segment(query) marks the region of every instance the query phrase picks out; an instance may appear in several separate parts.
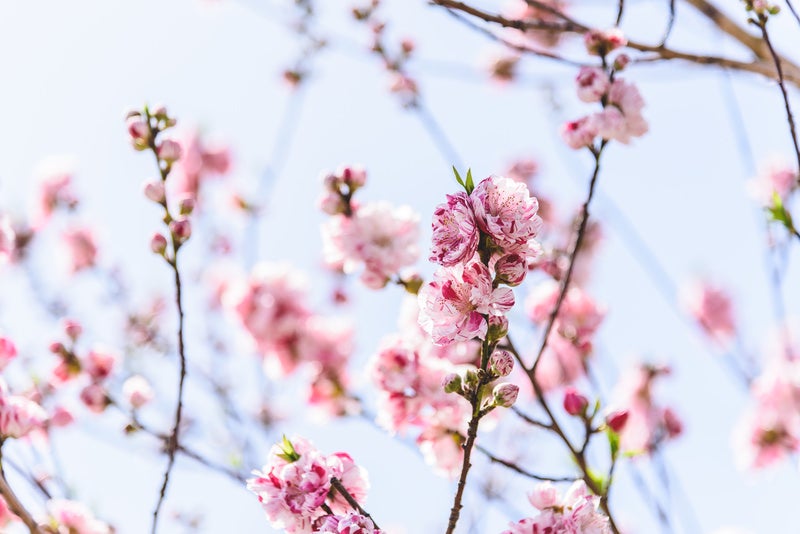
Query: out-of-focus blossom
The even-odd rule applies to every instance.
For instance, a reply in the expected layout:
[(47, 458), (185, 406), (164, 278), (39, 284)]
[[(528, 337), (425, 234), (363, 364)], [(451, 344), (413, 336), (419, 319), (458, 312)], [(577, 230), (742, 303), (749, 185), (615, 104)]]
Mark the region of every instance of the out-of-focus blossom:
[(148, 381), (140, 375), (136, 375), (127, 379), (123, 384), (122, 392), (125, 398), (132, 407), (138, 409), (150, 402), (154, 396), (154, 392)]
[(583, 481), (576, 481), (567, 491), (563, 497), (559, 499), (557, 491), (550, 482), (546, 482), (538, 485), (529, 497), (531, 504), (541, 511), (535, 518), (528, 518), (516, 523), (512, 523), (509, 530), (504, 531), (503, 534), (611, 534), (608, 517), (599, 511), (600, 497), (591, 494)]
[(84, 504), (74, 501), (59, 499), (52, 499), (47, 503), (48, 519), (45, 524), (52, 528), (57, 534), (109, 534), (113, 531), (109, 525), (95, 518), (88, 508)]
[(64, 244), (66, 245), (70, 260), (70, 269), (73, 274), (83, 270), (91, 268), (95, 265), (98, 251), (94, 234), (89, 228), (73, 228), (64, 232), (62, 236)]

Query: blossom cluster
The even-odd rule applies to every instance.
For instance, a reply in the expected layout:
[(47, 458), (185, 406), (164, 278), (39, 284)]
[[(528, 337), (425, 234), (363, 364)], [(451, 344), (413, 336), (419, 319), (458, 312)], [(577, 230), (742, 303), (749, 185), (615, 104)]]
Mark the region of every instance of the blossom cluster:
[(635, 366), (623, 374), (613, 391), (611, 406), (619, 412), (627, 414), (624, 425), (618, 432), (620, 436), (620, 450), (633, 454), (644, 454), (653, 452), (665, 441), (679, 436), (683, 430), (683, 423), (672, 408), (663, 406), (654, 396), (654, 384), (657, 379), (671, 373), (668, 367), (643, 364)]
[(47, 504), (48, 515), (45, 523), (49, 529), (48, 532), (53, 532), (57, 534), (110, 534), (114, 531), (109, 525), (100, 520), (96, 519), (89, 509), (83, 503), (64, 499), (51, 499)]
[(430, 260), (442, 265), (435, 273), (432, 281), (424, 285), (419, 292), (420, 324), (436, 344), (441, 345), (478, 338), (485, 340), (492, 326), (504, 336), (507, 329), (506, 313), (514, 305), (515, 299), (510, 286), (517, 286), (526, 278), (529, 262), (538, 255), (539, 246), (535, 239), (543, 222), (538, 215), (538, 202), (530, 193), (526, 185), (504, 177), (490, 176), (466, 191), (447, 196), (447, 201), (435, 209), (432, 222), (433, 233)]
[(401, 323), (401, 333), (383, 339), (370, 364), (370, 376), (379, 393), (377, 403), (378, 423), (392, 433), (406, 434), (410, 429), (417, 432), (416, 441), (426, 460), (437, 472), (446, 476), (455, 476), (460, 469), (463, 455), (459, 434), (465, 435), (470, 414), (470, 406), (463, 398), (447, 394), (442, 386), (443, 380), (450, 374), (474, 369), (479, 349), (478, 344), (473, 342), (463, 342), (441, 347), (434, 345), (417, 324), (419, 311), (415, 300), (409, 300), (404, 308), (404, 319)]
[(419, 254), (418, 245), (418, 215), (408, 206), (394, 207), (385, 202), (377, 202), (361, 205), (352, 199), (353, 195), (366, 181), (366, 171), (357, 167), (344, 167), (335, 173), (324, 175), (325, 192), (320, 201), (320, 208), (331, 216), (322, 227), (324, 259), (329, 268), (347, 273), (363, 268), (360, 278), (368, 288), (380, 289), (393, 279), (402, 280), (398, 273), (416, 262)]
[(308, 441), (302, 438), (284, 439), (272, 447), (267, 463), (260, 471), (254, 471), (255, 477), (247, 481), (247, 488), (256, 494), (272, 526), (290, 533), (379, 534), (371, 520), (354, 512), (343, 494), (333, 484), (332, 479), (336, 479), (351, 498), (360, 504), (364, 503), (368, 488), (366, 473), (348, 454), (341, 452), (325, 456)]
[[(598, 138), (606, 141), (615, 140), (627, 145), (633, 138), (643, 136), (648, 130), (648, 124), (642, 114), (644, 101), (635, 85), (615, 76), (629, 61), (627, 55), (619, 54), (609, 69), (597, 67), (582, 67), (576, 78), (576, 88), (579, 99), (587, 103), (600, 103), (603, 110), (566, 123), (562, 126), (561, 133), (563, 139), (573, 149), (588, 147), (593, 149)], [(586, 45), (589, 52), (604, 56), (609, 52), (627, 43), (624, 38), (618, 31), (612, 30), (608, 32), (590, 32), (586, 34)]]
[(325, 408), (330, 413), (340, 414), (347, 412), (349, 399), (346, 394), (348, 380), (346, 366), (353, 349), (353, 330), (350, 324), (342, 320), (325, 317), (314, 313), (307, 301), (305, 280), (288, 266), (262, 263), (254, 267), (250, 277), (231, 280), (224, 289), (222, 296), (223, 304), (228, 311), (244, 328), (256, 345), (258, 351), (264, 359), (265, 370), (272, 376), (284, 376), (294, 371), (300, 364), (308, 364), (314, 372), (308, 397), (310, 404)]
[[(565, 295), (553, 324), (545, 351), (537, 368), (537, 380), (542, 388), (547, 391), (562, 385), (570, 384), (585, 374), (587, 358), (591, 355), (593, 348), (592, 340), (604, 317), (605, 313), (589, 294), (573, 284)], [(549, 278), (536, 286), (529, 295), (525, 303), (526, 312), (533, 323), (543, 327), (549, 320), (561, 292), (561, 283)]]
[(529, 501), (540, 512), (535, 518), (527, 518), (511, 525), (503, 534), (611, 534), (608, 517), (598, 510), (601, 498), (591, 494), (583, 481), (576, 481), (566, 492), (563, 496), (559, 496), (558, 490), (552, 483), (546, 482), (539, 484), (529, 496)]
[(760, 375), (751, 384), (751, 406), (742, 418), (734, 432), (734, 444), (737, 461), (740, 467), (759, 469), (774, 465), (781, 460), (795, 455), (800, 449), (800, 361), (794, 338), (785, 334), (779, 334), (779, 338), (768, 349), (768, 362)]

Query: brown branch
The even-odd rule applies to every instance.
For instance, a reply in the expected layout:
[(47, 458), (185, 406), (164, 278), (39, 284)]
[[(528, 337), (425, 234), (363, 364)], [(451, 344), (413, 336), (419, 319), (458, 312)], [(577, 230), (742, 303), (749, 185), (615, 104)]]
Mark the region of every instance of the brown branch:
[[(661, 44), (652, 45), (630, 40), (626, 47), (639, 51), (651, 53), (656, 56), (636, 60), (642, 62), (650, 62), (662, 60), (680, 60), (700, 65), (712, 65), (729, 69), (754, 73), (777, 80), (778, 74), (773, 63), (768, 56), (760, 52), (757, 44), (752, 39), (762, 43), (763, 41), (743, 30), (739, 31), (732, 27), (737, 25), (732, 21), (730, 26), (727, 18), (721, 19), (723, 26), (720, 31), (736, 36), (737, 40), (753, 51), (757, 59), (749, 62), (737, 60), (726, 57), (678, 51)], [(523, 31), (530, 30), (547, 30), (557, 32), (583, 34), (592, 28), (566, 16), (562, 16), (563, 22), (525, 21), (511, 19), (479, 9), (456, 0), (431, 0), (432, 3), (451, 11), (459, 11), (490, 23)], [(786, 58), (780, 57), (784, 67), (784, 79), (800, 87), (800, 67)], [(706, 4), (703, 0), (686, 0), (700, 2)], [(532, 50), (519, 50), (530, 54)]]
[(498, 457), (485, 448), (476, 444), (475, 449), (483, 454), (492, 462), (503, 466), (525, 477), (539, 481), (562, 482), (573, 482), (581, 477), (555, 477), (538, 475), (528, 471), (515, 463)]
[[(767, 27), (767, 15), (759, 14), (757, 23), (761, 31), (764, 41), (768, 48), (778, 74), (778, 84), (781, 91), (795, 153), (797, 165), (798, 175), (800, 175), (800, 148), (796, 131), (795, 123), (788, 94), (784, 81), (784, 74), (782, 64), (782, 60), (775, 50), (770, 39)], [(800, 176), (798, 180), (800, 184)]]
[(372, 517), (355, 499), (347, 490), (337, 477), (331, 477), (331, 486), (342, 495), (351, 507), (363, 516), (371, 520), (375, 529), (380, 531), (380, 528)]
[(41, 534), (42, 530), (37, 522), (27, 510), (10, 487), (5, 477), (5, 474), (2, 468), (2, 440), (0, 440), (0, 494), (5, 500), (10, 510), (21, 519), (21, 520), (28, 528), (31, 534)]

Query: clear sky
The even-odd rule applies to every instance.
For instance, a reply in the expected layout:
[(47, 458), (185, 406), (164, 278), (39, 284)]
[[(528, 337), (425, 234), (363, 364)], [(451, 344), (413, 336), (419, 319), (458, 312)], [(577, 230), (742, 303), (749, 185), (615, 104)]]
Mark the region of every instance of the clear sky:
[[(319, 269), (321, 215), (315, 209), (319, 172), (347, 163), (362, 163), (370, 174), (363, 198), (410, 205), (421, 214), (424, 241), (433, 207), (457, 187), (450, 171), (453, 157), (441, 153), (416, 115), (404, 111), (387, 89), (388, 82), (377, 59), (366, 53), (367, 31), (348, 20), (348, 2), (324, 2), (319, 27), (332, 43), (313, 63), (311, 79), (302, 96), (294, 98), (279, 74), (298, 52), (296, 37), (285, 29), (286, 11), (270, 0), (192, 0), (123, 2), (38, 0), (0, 3), (0, 101), (4, 103), (0, 131), (0, 208), (19, 214), (32, 193), (34, 169), (46, 157), (66, 154), (74, 159), (78, 188), (86, 200), (85, 219), (98, 225), (104, 263), (124, 265), (137, 299), (170, 290), (168, 271), (147, 253), (148, 236), (158, 227), (158, 215), (141, 195), (141, 184), (154, 173), (149, 159), (132, 152), (125, 137), (124, 110), (145, 103), (163, 102), (186, 125), (196, 125), (231, 144), (236, 157), (232, 181), (248, 193), (269, 192), (258, 242), (244, 244), (262, 259), (288, 261), (308, 273), (316, 300), (323, 303), (332, 283)], [(643, 247), (632, 243), (638, 235), (673, 284), (704, 274), (729, 287), (735, 298), (745, 347), (758, 357), (774, 322), (765, 267), (762, 217), (743, 186), (753, 172), (748, 156), (736, 142), (729, 95), (743, 105), (748, 138), (757, 159), (792, 154), (779, 93), (774, 85), (754, 76), (735, 76), (732, 84), (718, 71), (667, 63), (632, 68), (625, 76), (638, 82), (652, 132), (628, 146), (612, 145), (604, 159), (595, 215), (607, 224), (590, 292), (610, 310), (597, 344), (604, 360), (600, 374), (608, 388), (616, 370), (641, 357), (672, 364), (675, 372), (660, 388), (685, 421), (686, 434), (667, 449), (676, 532), (705, 533), (725, 525), (740, 525), (756, 533), (794, 531), (787, 524), (800, 482), (796, 464), (754, 475), (736, 471), (730, 445), (731, 429), (745, 407), (746, 397), (699, 335), (675, 311), (669, 287), (642, 263)], [(478, 177), (502, 172), (515, 157), (535, 157), (541, 164), (540, 184), (566, 210), (581, 199), (592, 162), (564, 147), (556, 132), (560, 122), (587, 112), (573, 94), (573, 69), (541, 60), (523, 60), (521, 82), (507, 86), (487, 82), (482, 66), (496, 46), (421, 0), (387, 0), (385, 10), (394, 37), (411, 36), (418, 42), (418, 59), (409, 66), (420, 82), (424, 100), (461, 159)], [(281, 423), (277, 432), (309, 436), (324, 452), (347, 451), (369, 471), (373, 487), (367, 508), (384, 525), (403, 525), (408, 534), (441, 531), (455, 485), (430, 473), (416, 452), (358, 420), (326, 425), (300, 416)], [(147, 531), (164, 461), (147, 438), (120, 440), (120, 418), (85, 416), (86, 426), (56, 434), (64, 471), (79, 497), (126, 534)], [(183, 459), (178, 463), (166, 510), (203, 514), (202, 533), (270, 532), (269, 525), (252, 493)], [(353, 369), (361, 369), (380, 338), (396, 329), (396, 314), (386, 311), (402, 297), (395, 287), (374, 295), (353, 285), (360, 333)], [(473, 492), (468, 499), (469, 515), (483, 514), (475, 532), (498, 532), (509, 522), (533, 513), (524, 496), (531, 484), (480, 464), (469, 478), (476, 483), (490, 474), (510, 483), (511, 507), (491, 506)], [(623, 467), (611, 504), (630, 532), (649, 533), (658, 531)], [(56, 328), (39, 315), (18, 311), (24, 295), (19, 276), (2, 282), (0, 317), (5, 328), (51, 332)], [(674, 40), (685, 48), (714, 47), (735, 54), (735, 47), (712, 36), (703, 22), (683, 5)], [(569, 469), (569, 462), (551, 448), (549, 438), (533, 433), (523, 441), (504, 438), (544, 473)], [(632, 1), (624, 28), (643, 40), (656, 42), (665, 6)], [(576, 14), (603, 27), (613, 18), (591, 1), (575, 1)], [(204, 343), (190, 303), (203, 307), (188, 291), (189, 356)], [(794, 315), (800, 280), (792, 252), (784, 288)], [(43, 250), (36, 263), (51, 283), (60, 281), (55, 252)], [(292, 384), (278, 393), (281, 412), (298, 414)], [(275, 145), (284, 164), (266, 190), (257, 185), (275, 159)], [(295, 127), (286, 143), (276, 144), (289, 105)], [(89, 280), (70, 288), (76, 298), (101, 293)], [(246, 363), (239, 362), (243, 383), (253, 384)], [(196, 265), (204, 258), (200, 249), (185, 251)], [(159, 387), (170, 388), (172, 373), (157, 378)], [(25, 348), (35, 353), (47, 345), (33, 340)], [(182, 532), (174, 523), (165, 522), (162, 532)], [(13, 447), (10, 453), (32, 461), (26, 451)], [(102, 334), (103, 317), (89, 329)], [(209, 437), (206, 448), (213, 453), (218, 443)], [(159, 404), (166, 410), (173, 402), (169, 395)]]

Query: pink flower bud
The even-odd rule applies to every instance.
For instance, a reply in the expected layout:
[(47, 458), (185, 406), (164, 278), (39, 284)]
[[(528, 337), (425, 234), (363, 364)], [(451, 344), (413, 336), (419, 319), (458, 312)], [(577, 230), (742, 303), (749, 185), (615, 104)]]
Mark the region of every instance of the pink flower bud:
[(443, 377), (442, 382), (442, 386), (445, 392), (448, 393), (460, 392), (462, 389), (462, 380), (459, 374), (453, 373), (449, 373)]
[(172, 163), (180, 159), (182, 153), (182, 149), (179, 143), (170, 139), (164, 139), (157, 148), (157, 154), (160, 159), (169, 163)]
[(138, 409), (151, 401), (154, 396), (153, 390), (149, 383), (141, 376), (137, 375), (129, 378), (124, 382), (122, 390), (124, 395), (131, 406)]
[(357, 189), (365, 185), (367, 176), (365, 169), (359, 166), (349, 166), (347, 167), (343, 167), (337, 174), (341, 176), (343, 182), (349, 187), (351, 192), (353, 192)]
[(511, 407), (515, 402), (519, 392), (519, 388), (517, 385), (509, 383), (500, 383), (493, 390), (494, 405), (501, 407)]
[(150, 129), (148, 123), (140, 117), (129, 118), (127, 125), (131, 143), (136, 150), (144, 150), (149, 147), (150, 135)]
[(63, 322), (63, 327), (66, 334), (73, 342), (81, 335), (82, 331), (82, 326), (76, 320), (68, 319)]
[(512, 354), (505, 350), (496, 350), (491, 356), (489, 362), (489, 367), (493, 374), (499, 377), (508, 376), (514, 368), (514, 360)]
[(151, 109), (150, 112), (151, 115), (159, 119), (165, 119), (169, 116), (166, 107), (162, 104), (158, 104)]
[(154, 202), (159, 203), (164, 203), (166, 198), (165, 194), (165, 190), (164, 183), (160, 180), (156, 181), (151, 181), (146, 183), (144, 187), (144, 193), (145, 197)]
[(578, 149), (591, 146), (598, 134), (598, 130), (596, 122), (589, 119), (589, 117), (583, 117), (577, 120), (565, 123), (562, 127), (560, 132), (563, 140), (573, 149)]
[(153, 252), (160, 255), (164, 254), (167, 248), (167, 241), (165, 237), (159, 233), (155, 233), (151, 238), (150, 243), (150, 247)]
[(572, 416), (576, 416), (584, 414), (588, 406), (588, 399), (579, 393), (572, 387), (566, 389), (564, 397), (563, 404), (565, 411)]
[(625, 69), (630, 62), (630, 57), (626, 54), (619, 54), (614, 60), (613, 66), (616, 71), (621, 71)]
[(591, 30), (584, 35), (584, 41), (587, 51), (591, 54), (603, 56), (616, 49), (626, 45), (627, 40), (621, 30), (617, 28), (612, 28), (605, 31), (595, 30)]
[(115, 354), (104, 349), (94, 349), (89, 352), (83, 363), (83, 367), (93, 380), (98, 381), (106, 379), (112, 372), (116, 364), (118, 359)]
[(54, 354), (61, 355), (65, 354), (66, 353), (66, 349), (64, 345), (60, 342), (54, 342), (49, 345), (49, 351)]
[(181, 243), (185, 242), (191, 235), (191, 225), (188, 219), (183, 218), (181, 219), (177, 219), (170, 222), (169, 227), (176, 242)]
[(507, 335), (509, 327), (508, 319), (503, 315), (498, 316), (490, 316), (488, 322), (487, 339), (490, 341), (498, 341)]
[(608, 92), (610, 85), (610, 81), (608, 76), (604, 70), (594, 67), (582, 67), (576, 79), (578, 97), (584, 102), (588, 103), (601, 101), (602, 97)]
[(495, 264), (496, 279), (500, 282), (504, 283), (510, 286), (517, 286), (523, 282), (527, 273), (527, 262), (524, 258), (517, 254), (510, 254), (501, 257)]
[(189, 196), (182, 198), (179, 202), (178, 208), (180, 215), (190, 215), (193, 211), (195, 207), (196, 202), (194, 197)]
[(606, 424), (613, 430), (618, 433), (622, 430), (627, 422), (630, 413), (626, 410), (620, 410), (622, 411), (617, 411), (610, 414), (606, 417)]
[(102, 413), (108, 405), (109, 401), (105, 389), (100, 384), (92, 383), (85, 387), (80, 393), (80, 399), (88, 409), (96, 413)]

